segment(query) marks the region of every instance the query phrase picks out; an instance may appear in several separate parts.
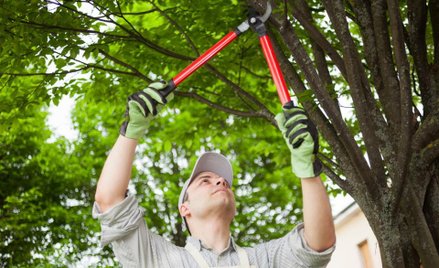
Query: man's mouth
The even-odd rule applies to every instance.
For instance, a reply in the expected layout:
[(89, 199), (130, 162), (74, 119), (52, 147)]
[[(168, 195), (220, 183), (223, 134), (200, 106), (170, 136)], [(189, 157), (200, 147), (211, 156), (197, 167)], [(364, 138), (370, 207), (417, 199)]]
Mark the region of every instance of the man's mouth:
[(226, 193), (227, 192), (226, 189), (217, 189), (219, 190), (215, 190), (213, 194), (215, 194), (221, 192), (225, 192)]

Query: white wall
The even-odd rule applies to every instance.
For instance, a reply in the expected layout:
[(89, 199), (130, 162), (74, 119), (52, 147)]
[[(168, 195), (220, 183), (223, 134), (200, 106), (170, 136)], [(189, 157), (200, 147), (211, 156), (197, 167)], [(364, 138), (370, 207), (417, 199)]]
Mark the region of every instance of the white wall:
[(354, 203), (338, 215), (334, 218), (337, 239), (336, 248), (330, 262), (327, 267), (330, 268), (366, 268), (358, 245), (364, 241), (367, 240), (369, 251), (372, 258), (372, 268), (378, 268), (382, 267), (380, 257), (379, 247), (376, 239), (364, 215), (358, 205)]

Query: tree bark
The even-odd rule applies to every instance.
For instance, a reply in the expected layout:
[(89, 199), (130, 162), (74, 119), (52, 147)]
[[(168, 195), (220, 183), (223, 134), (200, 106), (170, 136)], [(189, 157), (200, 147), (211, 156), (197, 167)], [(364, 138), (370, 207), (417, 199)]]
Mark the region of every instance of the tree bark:
[(429, 184), (427, 188), (425, 200), (423, 210), (430, 230), (435, 243), (436, 251), (439, 252), (439, 193), (439, 167), (437, 162), (434, 166), (435, 171), (433, 171), (432, 177)]
[[(437, 246), (438, 215), (439, 199), (439, 190), (437, 176), (432, 182), (427, 194), (423, 210), (418, 206), (420, 201), (417, 198), (413, 189), (408, 184), (404, 190), (405, 196), (398, 209), (397, 214), (393, 214), (389, 208), (389, 203), (381, 202), (380, 206), (371, 206), (371, 201), (366, 198), (360, 193), (355, 197), (357, 201), (362, 208), (377, 239), (379, 244), (382, 264), (384, 268), (419, 268), (421, 262), (424, 268), (432, 268), (439, 267), (439, 256)], [(380, 202), (372, 202), (376, 205)]]

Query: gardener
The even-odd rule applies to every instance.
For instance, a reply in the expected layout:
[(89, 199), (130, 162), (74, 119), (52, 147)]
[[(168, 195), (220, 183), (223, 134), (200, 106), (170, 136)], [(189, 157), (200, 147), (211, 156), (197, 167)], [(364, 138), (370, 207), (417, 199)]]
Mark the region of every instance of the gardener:
[(93, 213), (101, 222), (102, 233), (101, 240), (103, 245), (111, 243), (117, 259), (126, 267), (297, 267), (325, 267), (334, 249), (335, 236), (329, 201), (324, 187), (319, 176), (321, 165), (315, 157), (318, 147), (317, 132), (302, 109), (287, 104), (276, 119), (291, 151), (293, 172), (302, 179), (303, 205), (304, 223), (299, 225), (284, 237), (259, 244), (251, 248), (240, 248), (231, 237), (230, 226), (236, 212), (234, 194), (231, 189), (233, 176), (231, 165), (225, 157), (218, 153), (208, 152), (201, 155), (181, 192), (178, 207), (180, 213), (190, 234), (184, 248), (176, 246), (160, 236), (153, 233), (147, 228), (144, 218), (144, 210), (139, 206), (135, 197), (127, 192), (137, 140), (143, 136), (150, 121), (169, 99), (164, 98), (160, 92), (166, 85), (162, 82), (154, 82), (146, 89), (130, 96), (127, 105), (126, 120), (121, 128), (120, 135), (107, 159), (98, 182)]

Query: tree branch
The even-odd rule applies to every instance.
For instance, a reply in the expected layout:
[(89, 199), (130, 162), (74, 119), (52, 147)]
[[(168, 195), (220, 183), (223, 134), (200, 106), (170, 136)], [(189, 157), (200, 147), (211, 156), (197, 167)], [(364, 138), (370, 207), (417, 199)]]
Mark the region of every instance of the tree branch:
[[(152, 42), (144, 38), (135, 28), (123, 15), (137, 15), (151, 13), (158, 10), (163, 14), (167, 15), (154, 4), (156, 8), (148, 11), (133, 13), (123, 13), (121, 9), (118, 1), (116, 1), (119, 9), (119, 13), (109, 12), (110, 14), (115, 16), (120, 17), (131, 27), (135, 34), (124, 27), (120, 24), (115, 21), (108, 15), (101, 11), (106, 10), (103, 6), (99, 5), (95, 2), (85, 1), (92, 5), (94, 5), (100, 8), (101, 13), (105, 14), (104, 17), (108, 17), (108, 20), (103, 20), (99, 17), (95, 17), (71, 8), (60, 3), (56, 2), (60, 6), (78, 14), (85, 17), (107, 23), (111, 23), (119, 27), (125, 31), (133, 38), (145, 44), (149, 47), (155, 49), (155, 50), (164, 54), (170, 56), (180, 59), (186, 60), (191, 59), (184, 56), (156, 45)], [(109, 34), (100, 33), (104, 35), (108, 35)], [(140, 39), (136, 37), (140, 37)]]
[(179, 96), (192, 98), (213, 108), (227, 113), (243, 117), (260, 117), (264, 118), (268, 121), (275, 126), (277, 126), (276, 122), (273, 117), (271, 118), (267, 118), (264, 113), (263, 113), (259, 111), (242, 111), (226, 107), (219, 104), (213, 102), (195, 93), (191, 92), (189, 92), (175, 91), (175, 95)]
[(192, 40), (189, 36), (180, 25), (165, 12), (158, 7), (154, 2), (150, 0), (149, 2), (171, 23), (184, 37), (194, 52), (196, 56), (199, 56), (200, 54), (196, 46)]
[(323, 169), (323, 173), (324, 173), (335, 183), (342, 189), (346, 192), (351, 192), (353, 188), (347, 180), (344, 180), (342, 179), (325, 164), (322, 165)]
[[(119, 0), (115, 0), (116, 4), (119, 10), (119, 12), (118, 17), (123, 18), (121, 19), (127, 23), (131, 29), (131, 31), (125, 28), (122, 24), (118, 23), (110, 18), (110, 16), (108, 16), (113, 22), (115, 24), (120, 28), (129, 34), (140, 38), (140, 40), (148, 41), (143, 37), (143, 36), (132, 24), (129, 20), (125, 18), (121, 8), (120, 5)], [(157, 48), (159, 48), (164, 49), (164, 48), (157, 46)], [(172, 51), (167, 50), (169, 54), (170, 51), (172, 54)], [(109, 14), (113, 14), (115, 13), (111, 13)]]
[(243, 65), (239, 65), (239, 67), (249, 74), (253, 76), (258, 79), (260, 79), (271, 80), (272, 78), (271, 76), (267, 75), (261, 75), (254, 72), (247, 67)]
[[(380, 146), (379, 140), (376, 135), (376, 126), (371, 117), (370, 110), (375, 108), (376, 104), (373, 99), (367, 78), (356, 47), (349, 30), (346, 17), (340, 15), (345, 13), (343, 4), (341, 0), (325, 0), (323, 2), (342, 46), (344, 59), (346, 65), (348, 77), (347, 82), (350, 84), (351, 94), (359, 124), (366, 147), (371, 166), (371, 172), (373, 175), (368, 178), (368, 181), (373, 180), (376, 184), (385, 179), (385, 172), (383, 162), (381, 158), (381, 154), (379, 150)], [(373, 183), (367, 183), (370, 193), (378, 194), (378, 190)]]
[[(421, 93), (423, 97), (428, 97), (428, 92), (430, 87), (428, 81), (429, 81), (427, 67), (428, 69), (427, 51), (425, 35), (426, 35), (427, 12), (427, 8), (425, 0), (407, 0), (408, 18), (409, 22), (408, 27), (408, 31), (411, 55), (413, 56), (414, 63), (418, 77), (418, 81)], [(430, 112), (432, 107), (428, 105), (428, 106), (423, 109), (427, 108), (426, 115)]]
[[(435, 86), (433, 80), (434, 73), (432, 73), (429, 67), (426, 39), (426, 27), (428, 16), (428, 11), (426, 3), (424, 0), (411, 0), (407, 2), (408, 17), (409, 21), (408, 27), (408, 31), (404, 32), (408, 37), (409, 42), (408, 43), (409, 51), (413, 58), (414, 67), (418, 78), (419, 89), (421, 94), (422, 101), (424, 108), (424, 114), (428, 115), (431, 112), (437, 107), (435, 101), (438, 95), (437, 90), (434, 90)], [(436, 16), (431, 16), (432, 21), (431, 25), (433, 30), (434, 21)], [(430, 3), (430, 7), (435, 5), (434, 3)], [(437, 12), (439, 12), (439, 3)], [(433, 35), (433, 41), (435, 38), (433, 33)], [(436, 23), (439, 23), (438, 19)]]
[(117, 26), (122, 27), (123, 30), (128, 33), (128, 36), (112, 34), (86, 29), (81, 29), (71, 28), (55, 25), (51, 25), (29, 21), (20, 20), (19, 22), (30, 25), (35, 26), (40, 29), (52, 29), (68, 31), (77, 32), (81, 33), (94, 34), (111, 37), (122, 39), (131, 40), (136, 40), (142, 43), (156, 51), (164, 55), (178, 59), (188, 61), (192, 61), (196, 58), (189, 57), (175, 52), (164, 48), (157, 45), (151, 41), (147, 39), (142, 36), (132, 32), (119, 24), (116, 24)]
[[(318, 71), (319, 77), (320, 77), (325, 88), (327, 88), (330, 93), (331, 94), (336, 106), (340, 107), (337, 97), (337, 94), (334, 89), (334, 84), (330, 75), (327, 62), (325, 56), (323, 49), (312, 39), (310, 40), (315, 60), (315, 64)], [(308, 24), (313, 26), (313, 19), (311, 13), (307, 4), (304, 0), (299, 0), (300, 4), (299, 8), (293, 9), (293, 14), (298, 12), (303, 19), (304, 23)], [(330, 49), (333, 49), (336, 54), (336, 56), (340, 62), (339, 63), (344, 68), (340, 71), (345, 78), (346, 76), (346, 71), (344, 67), (344, 64), (341, 58), (332, 46), (328, 44)], [(308, 33), (312, 30), (308, 29)], [(301, 9), (302, 11), (298, 10)]]
[[(381, 73), (382, 69), (379, 67), (382, 66), (392, 69), (389, 63), (388, 65), (380, 64), (380, 60), (387, 64), (381, 57), (387, 58), (391, 55), (390, 46), (388, 42), (387, 28), (381, 28), (385, 22), (380, 21), (375, 26), (372, 16), (376, 16), (374, 12), (371, 11), (372, 7), (367, 5), (367, 2), (360, 0), (355, 0), (355, 3), (352, 8), (358, 18), (358, 21), (364, 44), (364, 50), (365, 58), (370, 69), (374, 82), (375, 87), (380, 97), (384, 112), (390, 122), (399, 122), (399, 112), (395, 108), (394, 94), (391, 89), (389, 80), (394, 84), (396, 89), (397, 84), (395, 72), (389, 77), (385, 76)], [(380, 48), (384, 46), (389, 54), (385, 54)], [(375, 31), (382, 31), (378, 33), (379, 39), (374, 30), (374, 26), (376, 27)], [(381, 10), (378, 12), (383, 14), (386, 10)], [(375, 1), (375, 5), (380, 1)], [(384, 17), (379, 16), (382, 20)], [(388, 80), (385, 83), (384, 80)]]
[(323, 172), (342, 189), (347, 192), (349, 192), (353, 190), (351, 183), (347, 180), (342, 179), (338, 174), (333, 171), (334, 169), (338, 171), (341, 171), (340, 166), (331, 159), (327, 157), (324, 154), (320, 153), (318, 155), (323, 164)]
[[(402, 25), (402, 21), (399, 12), (399, 3), (394, 0), (387, 0), (388, 12), (390, 19), (390, 27), (392, 35), (392, 41), (395, 54), (395, 59), (399, 77), (400, 85), (400, 110), (401, 119), (399, 131), (398, 148), (397, 155), (399, 172), (396, 177), (400, 182), (405, 175), (406, 177), (408, 163), (410, 156), (412, 126), (411, 122), (413, 117), (411, 105), (410, 68), (405, 50)], [(395, 186), (403, 188), (402, 183), (400, 185), (396, 184)]]
[(21, 76), (48, 76), (63, 75), (71, 73), (73, 73), (85, 70), (93, 67), (90, 66), (86, 66), (76, 69), (61, 71), (52, 72), (46, 73), (47, 72), (28, 73), (20, 73), (4, 72), (0, 72), (0, 76), (2, 75)]
[(390, 36), (388, 30), (388, 24), (386, 15), (387, 7), (385, 0), (378, 0), (373, 2), (371, 6), (372, 20), (375, 37), (375, 41), (377, 49), (378, 64), (383, 86), (377, 87), (378, 93), (391, 129), (394, 134), (398, 133), (401, 120), (400, 109), (400, 91), (395, 89), (399, 89), (399, 83), (393, 60), (392, 51), (390, 44)]
[[(73, 58), (62, 54), (55, 51), (53, 53), (65, 58), (81, 63), (84, 67), (79, 68), (70, 70), (58, 71), (47, 73), (48, 72), (26, 73), (18, 73), (4, 72), (0, 72), (0, 75), (27, 76), (43, 76), (62, 75), (81, 71), (93, 68), (102, 70), (114, 73), (139, 77), (149, 83), (153, 81), (132, 66), (112, 56), (100, 49), (99, 48), (99, 52), (106, 56), (106, 58), (133, 71), (134, 72), (128, 72), (115, 69), (108, 68), (95, 64), (88, 63), (81, 61), (76, 58)], [(80, 48), (78, 49), (85, 50)]]
[[(93, 2), (93, 4), (101, 13), (106, 15), (112, 22), (115, 25), (125, 32), (130, 36), (136, 40), (142, 43), (158, 52), (171, 57), (183, 60), (193, 60), (193, 58), (180, 54), (170, 50), (164, 48), (147, 39), (137, 31), (133, 25), (127, 20), (125, 18), (125, 20), (131, 28), (133, 30), (131, 30), (126, 27), (115, 21), (111, 18), (111, 15), (118, 16), (119, 16), (119, 14), (115, 14), (107, 10), (96, 2)], [(107, 15), (106, 12), (110, 12)]]
[(83, 33), (90, 34), (94, 34), (104, 36), (112, 37), (120, 39), (125, 39), (132, 40), (133, 38), (129, 36), (120, 35), (112, 34), (107, 33), (94, 30), (77, 28), (73, 28), (56, 25), (52, 25), (30, 21), (21, 20), (17, 20), (13, 18), (8, 18), (10, 19), (17, 22), (32, 26), (36, 26), (34, 28), (45, 30), (48, 29), (61, 30), (65, 31)]
[[(395, 127), (392, 122), (399, 121), (399, 112), (395, 108), (394, 94), (387, 83), (388, 80), (392, 80), (397, 86), (396, 78), (391, 76), (383, 79), (380, 67), (380, 57), (385, 57), (386, 55), (379, 56), (380, 50), (378, 46), (376, 35), (374, 31), (374, 25), (371, 10), (371, 6), (365, 1), (359, 0), (355, 0), (353, 5), (350, 5), (354, 13), (358, 19), (356, 20), (360, 28), (361, 33), (364, 45), (364, 53), (367, 64), (370, 69), (375, 88), (379, 96), (379, 100), (385, 115), (388, 120), (389, 125), (385, 120), (380, 110), (375, 106), (371, 107), (372, 119), (377, 127), (376, 135), (381, 145), (380, 151), (386, 163), (394, 162), (396, 157), (396, 149), (397, 145), (393, 138), (396, 132)], [(379, 40), (379, 43), (386, 44), (386, 40)], [(389, 55), (391, 56), (390, 46), (388, 47)], [(391, 168), (388, 169), (392, 172), (398, 172), (398, 170), (393, 171)], [(385, 187), (383, 179), (381, 186)], [(387, 40), (389, 37), (382, 37)], [(376, 102), (371, 100), (371, 103)]]
[(439, 14), (439, 1), (437, 0), (430, 0), (429, 3), (429, 10), (432, 28), (432, 32), (434, 49), (434, 57), (433, 61), (436, 66), (439, 66), (439, 16), (436, 15)]
[(404, 187), (404, 194), (405, 198), (401, 200), (404, 203), (400, 207), (407, 208), (412, 208), (406, 213), (408, 214), (404, 219), (404, 223), (408, 225), (408, 228), (415, 226), (419, 226), (419, 228), (410, 228), (414, 231), (410, 232), (409, 231), (412, 242), (413, 247), (415, 248), (422, 262), (423, 267), (439, 267), (439, 254), (437, 250), (435, 245), (436, 245), (429, 227), (426, 221), (421, 202), (417, 197), (412, 189), (413, 185), (409, 182), (407, 187)]
[(106, 52), (101, 49), (97, 50), (102, 54), (108, 59), (120, 65), (125, 67), (130, 70), (133, 71), (133, 74), (137, 74), (137, 76), (148, 83), (151, 83), (152, 81), (151, 79), (143, 74), (138, 70), (131, 65), (116, 58), (112, 56)]
[[(311, 87), (315, 93), (319, 101), (331, 120), (339, 122), (343, 121), (339, 108), (337, 104), (330, 95), (327, 91), (315, 69), (313, 67), (312, 61), (309, 57), (306, 51), (296, 35), (293, 26), (288, 22), (282, 28), (279, 21), (275, 21), (273, 16), (273, 22), (276, 26), (281, 28), (280, 32), (285, 42), (294, 58), (299, 65)], [(294, 91), (294, 85), (293, 88)]]
[(95, 64), (87, 63), (80, 60), (76, 58), (70, 57), (62, 54), (56, 51), (53, 51), (53, 53), (65, 58), (68, 59), (78, 62), (88, 67), (88, 68), (92, 68), (101, 70), (106, 71), (111, 73), (115, 73), (120, 74), (134, 76), (138, 77), (140, 76), (136, 73), (123, 71), (115, 69), (113, 69), (105, 67)]
[(49, 1), (51, 0), (47, 1), (49, 3), (65, 9), (84, 17), (94, 20), (106, 23), (111, 23), (111, 20), (107, 20), (101, 19), (106, 16), (92, 16), (86, 13), (80, 11), (76, 9), (70, 7), (58, 1)]
[(426, 118), (425, 118), (420, 126), (413, 136), (411, 147), (412, 146), (411, 150), (415, 153), (419, 152), (423, 149), (432, 141), (439, 139), (439, 112), (430, 113)]
[(437, 160), (439, 157), (439, 138), (435, 140), (426, 145), (426, 146), (421, 152), (422, 159), (427, 165), (432, 164), (432, 162)]
[[(244, 90), (238, 85), (229, 79), (223, 74), (216, 69), (216, 68), (209, 64), (205, 64), (204, 67), (212, 73), (219, 79), (229, 86), (239, 95), (244, 97), (253, 103), (258, 108), (261, 113), (264, 113), (264, 116), (267, 118), (273, 117), (272, 113), (266, 108), (266, 106), (255, 97)], [(253, 106), (248, 108), (253, 109)]]
[[(343, 60), (336, 50), (332, 46), (321, 33), (312, 22), (312, 18), (309, 13), (310, 9), (306, 2), (301, 0), (300, 5), (292, 9), (293, 16), (297, 19), (307, 32), (312, 40), (319, 45), (319, 47), (325, 51), (332, 60), (339, 70), (346, 79), (346, 69)], [(294, 1), (290, 0), (290, 3), (295, 7)], [(302, 9), (303, 11), (299, 10)]]

